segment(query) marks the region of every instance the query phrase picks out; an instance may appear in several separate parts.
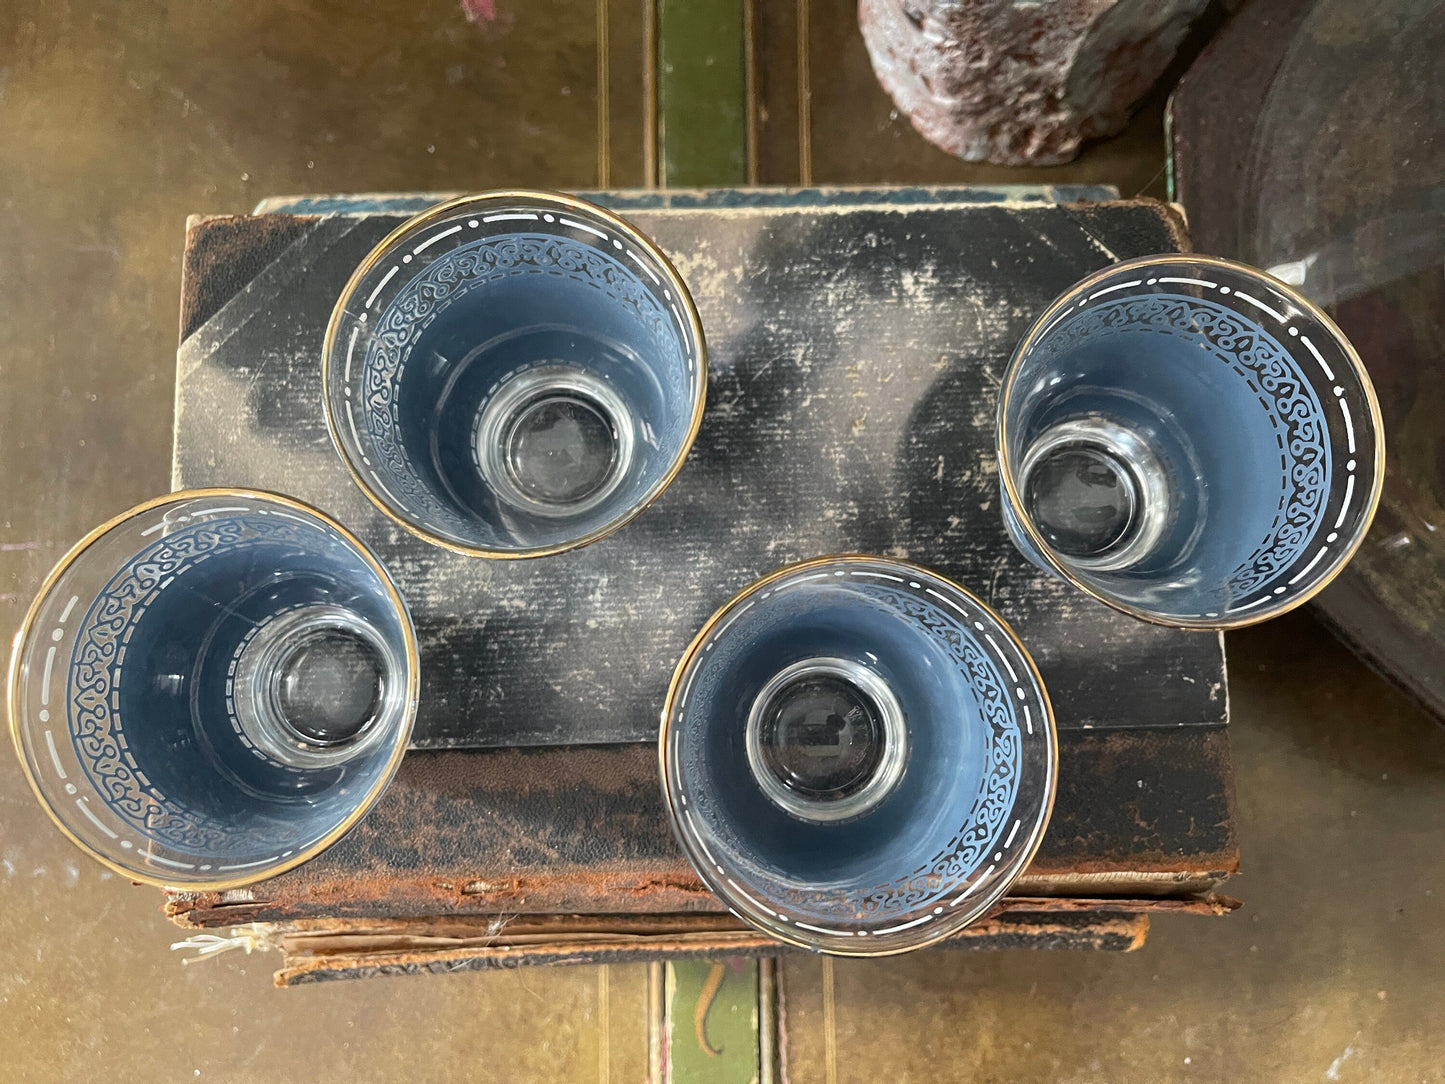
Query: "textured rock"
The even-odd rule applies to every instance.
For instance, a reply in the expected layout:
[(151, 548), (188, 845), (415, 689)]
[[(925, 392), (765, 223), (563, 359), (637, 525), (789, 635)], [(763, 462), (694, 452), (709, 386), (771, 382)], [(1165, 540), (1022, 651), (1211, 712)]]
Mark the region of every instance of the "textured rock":
[(966, 160), (1015, 165), (1048, 165), (1072, 160), (1084, 140), (1112, 134), (1124, 126), (1133, 108), (1167, 66), (1193, 21), (1207, 5), (1207, 0), (859, 0), (860, 24), (877, 78), (925, 139)]

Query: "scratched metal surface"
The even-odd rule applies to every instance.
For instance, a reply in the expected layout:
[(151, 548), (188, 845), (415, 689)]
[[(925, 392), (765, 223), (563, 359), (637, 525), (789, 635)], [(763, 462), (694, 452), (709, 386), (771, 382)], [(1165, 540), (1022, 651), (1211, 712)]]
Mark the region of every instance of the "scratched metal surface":
[[(350, 270), (398, 220), (394, 215), (222, 220), (220, 226), (242, 235), (288, 229), (278, 255), (183, 341), (179, 350), (174, 485), (251, 485), (288, 492), (335, 514), (377, 549), (412, 606), (422, 645), (423, 691), (415, 744), (423, 749), (655, 741), (657, 715), (674, 662), (708, 614), (752, 579), (790, 561), (832, 552), (867, 551), (911, 558), (957, 579), (997, 608), (1033, 649), (1063, 728), (1220, 725), (1226, 710), (1221, 637), (1164, 630), (1116, 614), (1032, 568), (1008, 544), (998, 517), (992, 435), (996, 382), (1011, 348), (1035, 314), (1065, 286), (1111, 260), (1179, 247), (1178, 226), (1161, 205), (1147, 201), (1064, 206), (895, 204), (636, 210), (629, 215), (673, 257), (697, 298), (709, 341), (712, 370), (706, 419), (686, 467), (661, 499), (621, 533), (581, 551), (529, 562), (486, 562), (431, 547), (384, 520), (353, 486), (328, 440), (320, 405), (319, 356), (326, 317)], [(205, 224), (192, 230), (192, 247), (204, 242)]]

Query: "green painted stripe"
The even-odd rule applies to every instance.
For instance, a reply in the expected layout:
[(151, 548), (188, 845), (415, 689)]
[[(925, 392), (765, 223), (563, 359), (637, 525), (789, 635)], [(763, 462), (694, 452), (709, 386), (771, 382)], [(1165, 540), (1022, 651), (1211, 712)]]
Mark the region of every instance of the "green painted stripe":
[(658, 138), (661, 184), (665, 187), (707, 187), (745, 184), (747, 180), (746, 139), (747, 95), (744, 28), (744, 0), (659, 0), (657, 8)]
[(757, 960), (734, 958), (720, 961), (682, 960), (667, 963), (666, 1058), (669, 1084), (748, 1084), (759, 1079), (759, 965)]

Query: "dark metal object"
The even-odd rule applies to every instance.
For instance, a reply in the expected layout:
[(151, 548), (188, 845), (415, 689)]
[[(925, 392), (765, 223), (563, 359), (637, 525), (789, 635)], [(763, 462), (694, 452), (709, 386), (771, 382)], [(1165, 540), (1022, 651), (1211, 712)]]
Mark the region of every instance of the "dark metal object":
[(396, 215), (230, 218), (194, 220), (189, 231), (178, 371), (175, 484), (246, 483), (293, 493), (336, 514), (374, 547), (408, 597), (423, 645), (423, 691), (414, 744), (427, 748), (652, 741), (670, 670), (709, 612), (753, 578), (792, 560), (857, 549), (908, 557), (969, 586), (1007, 618), (1034, 653), (1057, 708), (1059, 728), (1217, 726), (1226, 720), (1221, 639), (1150, 627), (1083, 598), (1018, 557), (999, 523), (993, 449), (994, 389), (1010, 350), (1042, 305), (1082, 275), (1113, 260), (1182, 246), (1180, 226), (1162, 205), (1146, 202), (1060, 206), (1011, 199), (987, 205), (951, 202), (947, 191), (904, 190), (851, 200), (818, 193), (738, 195), (742, 207), (687, 209), (627, 196), (628, 215), (677, 261), (701, 308), (713, 362), (708, 413), (687, 465), (663, 497), (623, 532), (585, 550), (530, 562), (483, 562), (428, 547), (382, 518), (352, 485), (328, 440), (320, 407), (319, 353), (327, 314), (351, 270), (399, 220)]
[(1173, 181), (1199, 248), (1276, 270), (1329, 312), (1357, 347), (1378, 391), (1388, 447), (1385, 487), (1375, 525), (1351, 564), (1316, 600), (1317, 608), (1346, 641), (1440, 717), (1445, 719), (1445, 446), (1440, 435), (1445, 403), (1445, 127), (1445, 71), (1438, 61), (1445, 48), (1445, 5), (1436, 0), (1412, 0), (1383, 7), (1346, 0), (1256, 0), (1230, 21), (1181, 82), (1171, 104)]

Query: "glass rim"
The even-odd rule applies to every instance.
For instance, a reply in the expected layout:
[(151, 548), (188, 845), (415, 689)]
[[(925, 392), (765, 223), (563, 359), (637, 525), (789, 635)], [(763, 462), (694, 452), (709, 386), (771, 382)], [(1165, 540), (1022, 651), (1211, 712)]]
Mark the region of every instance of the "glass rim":
[[(672, 261), (652, 239), (615, 212), (587, 200), (560, 191), (538, 188), (507, 188), (467, 194), (451, 198), (406, 219), (379, 241), (352, 273), (332, 309), (324, 335), (321, 358), (321, 379), (324, 414), (332, 444), (355, 484), (377, 509), (411, 534), (431, 544), (470, 557), (511, 560), (550, 556), (587, 546), (619, 530), (643, 512), (661, 496), (684, 466), (703, 421), (708, 387), (708, 355), (704, 329), (693, 296)], [(552, 545), (514, 549), (495, 549), (462, 543), (421, 526), (391, 506), (358, 469), (346, 445), (333, 408), (330, 392), (331, 358), (338, 341), (348, 302), (354, 298), (363, 279), (390, 253), (396, 244), (414, 232), (465, 209), (521, 200), (595, 216), (626, 237), (657, 262), (682, 305), (698, 351), (692, 416), (682, 444), (667, 472), (638, 501), (601, 526), (576, 539)]]
[(1066, 566), (1030, 519), (1021, 512), (1014, 517), (1030, 544), (1058, 576), (1094, 599), (1138, 619), (1165, 627), (1205, 632), (1243, 628), (1277, 617), (1307, 603), (1333, 581), (1362, 545), (1375, 516), (1382, 495), (1385, 469), (1385, 445), (1383, 421), (1378, 398), (1362, 359), (1346, 335), (1323, 309), (1285, 282), (1263, 270), (1244, 263), (1215, 256), (1180, 252), (1152, 254), (1112, 263), (1084, 277), (1055, 298), (1031, 324), (1011, 354), (1001, 378), (995, 442), (999, 478), (1008, 502), (1015, 510), (1025, 507), (1014, 479), (1015, 470), (1008, 448), (1007, 414), (1014, 388), (1012, 379), (1025, 354), (1051, 326), (1052, 318), (1084, 292), (1114, 275), (1138, 268), (1176, 263), (1191, 263), (1218, 268), (1262, 282), (1280, 293), (1328, 332), (1350, 366), (1351, 374), (1362, 391), (1375, 438), (1371, 487), (1365, 510), (1356, 520), (1354, 534), (1309, 590), (1283, 597), (1281, 602), (1234, 618), (1170, 619), (1111, 597), (1083, 581)]
[[(950, 578), (930, 568), (905, 559), (851, 552), (819, 556), (787, 564), (747, 584), (716, 608), (682, 654), (670, 680), (662, 712), (658, 744), (659, 768), (668, 823), (686, 858), (703, 883), (737, 917), (775, 939), (802, 949), (839, 957), (874, 958), (903, 954), (947, 940), (983, 917), (1028, 869), (1041, 845), (1052, 817), (1057, 794), (1059, 747), (1057, 723), (1050, 697), (1031, 653), (1012, 628), (991, 606)], [(678, 794), (668, 763), (668, 745), (674, 726), (675, 708), (685, 680), (719, 624), (735, 615), (736, 606), (772, 584), (807, 570), (856, 563), (875, 563), (899, 568), (939, 582), (968, 600), (993, 621), (1021, 657), (1043, 709), (1044, 725), (1040, 726), (1049, 752), (1044, 766), (1044, 799), (1040, 812), (1030, 826), (1031, 835), (1010, 862), (1012, 873), (970, 901), (965, 922), (941, 925), (935, 930), (900, 944), (886, 943), (875, 949), (875, 941), (836, 944), (805, 936), (801, 930), (754, 915), (744, 899), (724, 887), (717, 872), (709, 867), (680, 821)]]
[[(392, 781), (409, 745), (420, 698), (420, 658), (417, 638), (408, 607), (384, 566), (356, 535), (325, 512), (302, 501), (270, 491), (240, 487), (205, 487), (176, 491), (141, 502), (90, 530), (64, 554), (42, 581), (13, 640), (6, 680), (5, 698), (13, 747), (31, 791), (50, 819), (74, 845), (112, 871), (131, 880), (169, 890), (190, 892), (221, 891), (246, 886), (284, 873), (315, 857), (347, 834), (368, 813)], [(34, 634), (40, 611), (66, 573), (96, 542), (138, 515), (169, 504), (206, 498), (254, 500), (277, 504), (312, 517), (338, 533), (377, 574), (400, 621), (405, 642), (406, 684), (405, 713), (395, 746), (382, 773), (348, 816), (318, 841), (285, 860), (247, 876), (177, 881), (115, 861), (84, 841), (61, 816), (36, 779), (23, 744), (19, 694), (19, 669)]]

